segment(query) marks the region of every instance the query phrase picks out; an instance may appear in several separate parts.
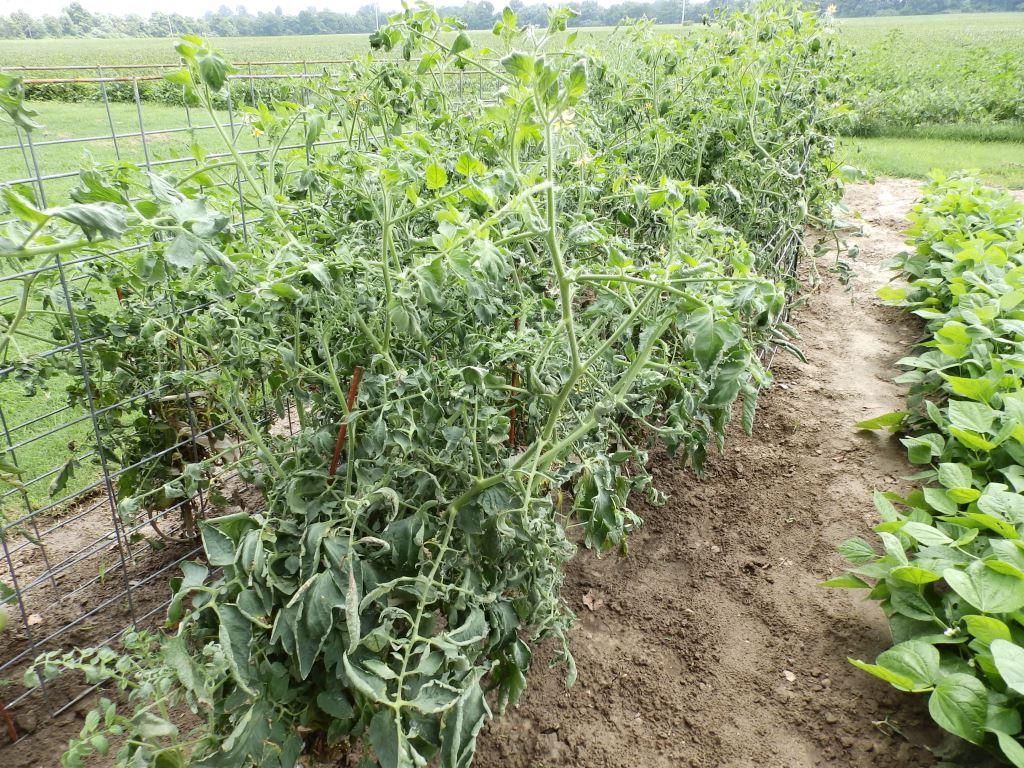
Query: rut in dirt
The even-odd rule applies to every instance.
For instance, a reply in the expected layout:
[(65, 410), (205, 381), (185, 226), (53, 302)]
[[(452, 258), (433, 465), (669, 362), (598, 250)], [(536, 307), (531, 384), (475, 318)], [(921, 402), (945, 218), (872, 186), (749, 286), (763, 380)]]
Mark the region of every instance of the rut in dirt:
[(902, 248), (903, 218), (918, 194), (918, 183), (898, 180), (849, 187), (845, 202), (864, 216), (865, 234), (849, 287), (827, 272), (794, 315), (807, 363), (777, 357), (774, 367), (776, 385), (762, 398), (752, 439), (733, 428), (724, 454), (710, 461), (706, 479), (699, 481), (666, 456), (658, 459), (654, 478), (670, 499), (662, 509), (636, 505), (647, 524), (632, 541), (629, 558), (601, 558), (582, 551), (568, 569), (565, 594), (580, 620), (571, 640), (580, 675), (572, 691), (565, 690), (562, 669), (544, 670), (542, 648), (521, 707), (494, 721), (482, 740), (477, 763), (488, 768), (656, 768), (671, 766), (789, 768), (911, 768), (933, 763), (929, 752), (916, 744), (936, 737), (921, 703), (848, 666), (846, 656), (871, 659), (891, 644), (883, 615), (859, 595), (817, 586), (842, 568), (834, 547), (851, 536), (865, 534), (876, 519), (869, 492), (876, 487), (899, 490), (908, 468), (898, 442), (852, 429), (857, 420), (899, 408), (903, 394), (892, 382), (895, 361), (907, 353), (918, 333), (911, 320), (875, 300), (874, 291), (889, 278), (884, 262)]

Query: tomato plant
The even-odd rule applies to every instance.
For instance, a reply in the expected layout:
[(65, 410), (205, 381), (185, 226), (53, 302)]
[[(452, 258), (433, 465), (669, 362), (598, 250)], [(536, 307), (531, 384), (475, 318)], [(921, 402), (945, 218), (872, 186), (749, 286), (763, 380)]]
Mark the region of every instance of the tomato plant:
[[(828, 224), (837, 194), (830, 130), (843, 117), (831, 77), (832, 41), (813, 15), (793, 6), (765, 6), (731, 17), (689, 44), (630, 27), (606, 51), (580, 50), (565, 29), (569, 11), (553, 10), (547, 30), (520, 27), (511, 9), (495, 29), (495, 51), (476, 48), (458, 24), (427, 7), (406, 8), (370, 39), (381, 54), (351, 63), (344, 76), (316, 82), (308, 107), (274, 102), (253, 108), (248, 123), (272, 143), (257, 159), (241, 154), (222, 129), (227, 158), (178, 179), (127, 168), (86, 177), (98, 199), (78, 204), (117, 223), (91, 235), (111, 240), (145, 236), (153, 245), (107, 266), (106, 285), (196, 309), (171, 316), (126, 299), (117, 308), (139, 322), (116, 347), (117, 365), (157, 366), (164, 353), (180, 352), (193, 362), (173, 372), (185, 390), (225, 420), (239, 470), (260, 491), (265, 507), (198, 522), (206, 562), (186, 564), (174, 590), (164, 636), (131, 635), (125, 655), (98, 648), (41, 657), (29, 681), (70, 668), (123, 688), (130, 710), (108, 703), (64, 759), (69, 765), (109, 745), (104, 728), (125, 739), (118, 758), (124, 765), (293, 766), (301, 753), (344, 743), (370, 766), (470, 765), (483, 723), (522, 695), (536, 640), (554, 637), (570, 683), (576, 677), (566, 635), (573, 618), (560, 595), (563, 568), (578, 540), (599, 551), (626, 552), (628, 534), (642, 522), (628, 505), (633, 492), (661, 500), (647, 470), (649, 452), (663, 446), (699, 472), (736, 408), (750, 430), (759, 390), (771, 380), (760, 358), (771, 345), (789, 345), (793, 333), (781, 321), (805, 224)], [(5, 253), (15, 261), (93, 247), (61, 211), (34, 212), (9, 195), (25, 232)], [(188, 38), (178, 46), (185, 66), (170, 79), (208, 108), (209, 117), (231, 67), (201, 40)], [(208, 175), (234, 173), (247, 211), (259, 213), (253, 236), (232, 225), (228, 203), (209, 191)], [(291, 437), (267, 429), (262, 391), (278, 414), (293, 406), (300, 429)], [(180, 735), (171, 712), (183, 704), (203, 716), (203, 727)], [(194, 490), (219, 455), (183, 457)], [(456, 85), (469, 73), (482, 84), (484, 98), (465, 100)]]

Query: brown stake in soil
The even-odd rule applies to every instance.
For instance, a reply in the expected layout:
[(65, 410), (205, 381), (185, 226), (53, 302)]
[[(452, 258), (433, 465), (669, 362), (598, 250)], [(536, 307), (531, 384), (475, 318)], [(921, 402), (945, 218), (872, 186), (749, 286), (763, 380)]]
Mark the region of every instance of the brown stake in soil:
[(486, 768), (678, 768), (682, 766), (754, 768), (916, 768), (933, 763), (928, 752), (898, 735), (899, 730), (913, 739), (933, 737), (921, 699), (902, 695), (847, 664), (846, 656), (872, 659), (889, 644), (885, 621), (875, 606), (861, 602), (862, 594), (821, 588), (817, 583), (835, 574), (842, 564), (833, 547), (851, 536), (865, 533), (876, 520), (869, 493), (874, 487), (897, 488), (908, 469), (897, 442), (853, 430), (854, 422), (900, 407), (902, 391), (892, 383), (895, 360), (907, 353), (918, 333), (911, 320), (875, 300), (873, 291), (889, 278), (884, 262), (902, 248), (903, 218), (919, 192), (916, 182), (889, 181), (849, 188), (846, 203), (865, 214), (865, 232), (849, 291), (829, 273), (792, 320), (802, 334), (806, 365), (779, 354), (774, 363), (776, 386), (762, 397), (753, 439), (733, 429), (724, 455), (712, 458), (703, 483), (664, 457), (655, 470), (657, 485), (670, 494), (668, 505), (659, 509), (637, 506), (647, 525), (632, 541), (628, 559), (580, 553), (570, 564), (565, 593), (580, 619), (571, 641), (580, 672), (576, 686), (566, 692), (561, 670), (545, 670), (539, 658), (520, 708), (494, 721), (483, 738), (477, 764)]

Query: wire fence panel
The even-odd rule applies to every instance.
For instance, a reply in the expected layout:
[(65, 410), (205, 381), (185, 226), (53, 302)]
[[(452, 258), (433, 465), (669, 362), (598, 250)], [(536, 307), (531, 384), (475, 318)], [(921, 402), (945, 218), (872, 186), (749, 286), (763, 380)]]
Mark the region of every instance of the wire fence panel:
[[(0, 316), (20, 321), (18, 334), (0, 337), (0, 459), (17, 470), (17, 481), (0, 483), (0, 604), (6, 603), (12, 624), (0, 636), (0, 680), (14, 683), (0, 692), (0, 708), (28, 707), (37, 715), (60, 715), (93, 689), (61, 679), (26, 690), (19, 686), (24, 672), (41, 652), (110, 642), (127, 630), (159, 622), (169, 602), (168, 579), (180, 573), (179, 564), (200, 554), (196, 524), (207, 515), (254, 509), (259, 497), (239, 475), (229, 417), (187, 382), (215, 373), (215, 364), (188, 344), (189, 319), (210, 308), (210, 303), (185, 306), (155, 280), (145, 292), (105, 288), (94, 278), (127, 259), (145, 260), (159, 242), (144, 241), (104, 248), (87, 246), (70, 256), (53, 255), (4, 267), (0, 275)], [(343, 152), (350, 139), (337, 130), (311, 142), (306, 137), (305, 115), (272, 146), (255, 127), (253, 105), (283, 100), (309, 107), (320, 97), (312, 83), (342, 76), (349, 60), (247, 62), (237, 66), (214, 113), (198, 118), (186, 98), (163, 76), (176, 65), (149, 64), (18, 67), (41, 128), (31, 132), (0, 122), (0, 183), (10, 185), (40, 208), (68, 204), (75, 188), (87, 183), (88, 167), (133, 166), (186, 179), (199, 167), (223, 166), (203, 189), (231, 210), (230, 226), (248, 240), (260, 223), (246, 201), (236, 155), (257, 158), (271, 152), (303, 150), (308, 167), (312, 149)], [(270, 432), (294, 435), (291, 404), (269, 402), (264, 384), (250, 395)], [(163, 346), (139, 357), (158, 360), (158, 367), (127, 376), (107, 358), (126, 343)], [(482, 72), (456, 72), (457, 102), (486, 102), (490, 85)], [(122, 302), (133, 302), (131, 317), (146, 316), (177, 335), (159, 342), (128, 320), (118, 326)], [(218, 463), (193, 492), (167, 493), (191, 467), (214, 456)], [(115, 321), (101, 326), (93, 322), (97, 313)]]
[[(6, 598), (12, 626), (0, 635), (0, 677), (16, 684), (0, 695), (7, 707), (32, 706), (39, 712), (58, 715), (91, 690), (60, 681), (23, 691), (18, 684), (29, 663), (45, 650), (110, 642), (127, 629), (153, 623), (162, 616), (170, 595), (166, 584), (181, 562), (199, 554), (196, 523), (214, 510), (245, 508), (248, 488), (227, 461), (194, 492), (176, 498), (156, 493), (141, 509), (125, 508), (126, 488), (166, 486), (192, 462), (216, 453), (230, 459), (233, 448), (225, 416), (182, 382), (212, 365), (181, 344), (170, 343), (161, 358), (164, 370), (140, 373), (134, 380), (114, 381), (103, 362), (110, 329), (92, 328), (82, 302), (116, 314), (121, 300), (146, 301), (145, 310), (166, 327), (186, 329), (189, 316), (207, 307), (176, 305), (173, 291), (154, 290), (146, 296), (107, 295), (94, 287), (93, 277), (115, 259), (144, 258), (150, 241), (85, 251), (70, 257), (53, 256), (0, 273), (0, 313), (25, 319), (17, 338), (0, 339), (0, 456), (19, 471), (17, 484), (0, 483), (0, 601)], [(17, 68), (27, 75), (74, 70), (74, 76), (26, 79), (28, 93), (61, 85), (86, 89), (91, 99), (71, 104), (59, 101), (32, 101), (43, 129), (30, 133), (12, 125), (0, 124), (0, 182), (13, 185), (40, 208), (67, 203), (84, 160), (99, 165), (129, 163), (147, 170), (188, 170), (230, 155), (216, 136), (218, 125), (196, 120), (188, 103), (147, 100), (142, 83), (163, 82), (164, 65)], [(306, 86), (311, 79), (332, 76), (345, 60), (305, 62), (250, 62), (233, 76), (219, 117), (241, 155), (263, 154), (271, 149), (251, 128), (242, 107), (260, 100), (271, 82), (275, 96), (306, 105), (313, 96)], [(247, 236), (255, 223), (247, 211), (236, 168), (216, 184), (218, 195), (234, 195), (232, 226)], [(273, 429), (292, 431), (289, 406), (267, 402), (264, 392), (260, 412)], [(278, 149), (305, 148), (302, 124)], [(118, 331), (148, 345), (137, 327)], [(345, 141), (327, 138), (316, 146), (343, 145)]]
[[(0, 678), (15, 681), (14, 688), (0, 691), (0, 703), (56, 716), (91, 690), (61, 679), (30, 690), (17, 687), (23, 672), (40, 653), (54, 649), (108, 643), (126, 630), (157, 622), (169, 602), (168, 579), (178, 573), (180, 563), (199, 554), (197, 524), (208, 515), (251, 509), (259, 497), (237, 471), (229, 417), (193, 382), (214, 371), (214, 362), (188, 343), (189, 321), (211, 305), (182, 302), (173, 290), (163, 290), (156, 272), (145, 291), (99, 288), (98, 274), (129, 258), (143, 263), (157, 241), (120, 243), (116, 248), (85, 247), (70, 258), (56, 254), (0, 272), (0, 316), (24, 320), (18, 337), (0, 336), (0, 457), (17, 471), (18, 483), (0, 483), (0, 601), (7, 600), (13, 625), (0, 635)], [(339, 130), (310, 141), (303, 116), (273, 145), (255, 129), (252, 107), (272, 97), (305, 106), (321, 96), (312, 81), (344, 76), (345, 60), (251, 62), (239, 65), (216, 109), (197, 118), (187, 100), (173, 92), (162, 75), (170, 65), (146, 65), (19, 68), (26, 74), (70, 74), (26, 79), (27, 91), (44, 99), (76, 94), (80, 101), (33, 100), (44, 129), (30, 133), (14, 125), (0, 124), (0, 182), (14, 185), (40, 208), (67, 203), (75, 186), (89, 183), (80, 171), (84, 159), (96, 165), (129, 164), (153, 172), (172, 171), (181, 178), (224, 159), (205, 190), (231, 205), (228, 225), (247, 238), (256, 235), (259, 223), (247, 201), (236, 155), (258, 158), (277, 151), (293, 151), (311, 161), (311, 148), (343, 152), (350, 140)], [(498, 88), (483, 71), (452, 71), (453, 104), (487, 104)], [(270, 401), (264, 389), (247, 392), (265, 426), (293, 435), (291, 404)], [(156, 368), (127, 374), (108, 358), (124, 343), (155, 347)], [(767, 245), (791, 271), (799, 244), (799, 233), (780, 229)], [(162, 337), (132, 323), (116, 324), (123, 301), (174, 334)], [(171, 492), (191, 467), (213, 459), (219, 469), (200, 479), (197, 491)], [(115, 321), (97, 326), (84, 307), (96, 309)]]

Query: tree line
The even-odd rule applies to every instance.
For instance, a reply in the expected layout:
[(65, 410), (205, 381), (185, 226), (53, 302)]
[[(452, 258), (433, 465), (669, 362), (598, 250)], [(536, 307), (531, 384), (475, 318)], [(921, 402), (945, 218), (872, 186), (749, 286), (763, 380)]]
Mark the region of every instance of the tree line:
[[(223, 5), (197, 19), (174, 13), (155, 12), (146, 17), (134, 14), (118, 15), (89, 12), (81, 3), (73, 2), (56, 15), (32, 16), (22, 10), (0, 17), (0, 39), (26, 39), (80, 37), (167, 37), (185, 33), (225, 37), (365, 33), (375, 30), (386, 14), (377, 12), (372, 4), (365, 5), (353, 13), (308, 9), (293, 15), (284, 14), (279, 7), (274, 13), (250, 13), (242, 5), (232, 9)], [(837, 16), (862, 16), (984, 11), (1024, 11), (1024, 0), (821, 0), (822, 9), (833, 5)], [(612, 26), (627, 18), (646, 18), (658, 23), (678, 23), (681, 19), (683, 0), (633, 0), (602, 6), (592, 0), (572, 5), (578, 13), (571, 26)], [(470, 29), (490, 29), (505, 5), (496, 6), (487, 0), (468, 0), (463, 5), (444, 5), (439, 12), (461, 18)], [(687, 20), (697, 20), (716, 11), (743, 5), (743, 0), (707, 0), (701, 3), (691, 2), (687, 14)], [(526, 4), (519, 0), (510, 3), (521, 23), (546, 24), (547, 3)]]

